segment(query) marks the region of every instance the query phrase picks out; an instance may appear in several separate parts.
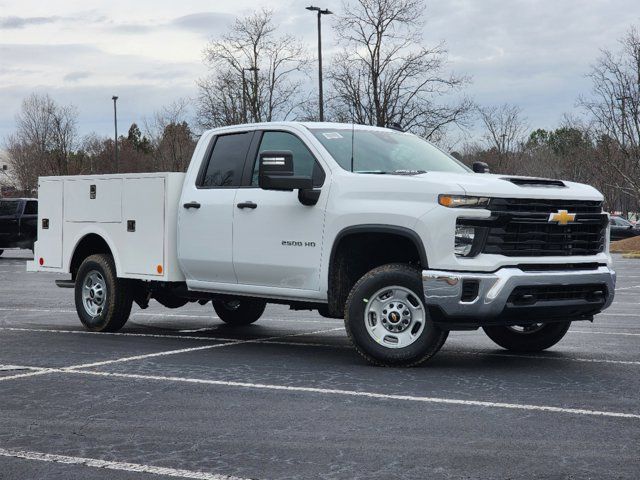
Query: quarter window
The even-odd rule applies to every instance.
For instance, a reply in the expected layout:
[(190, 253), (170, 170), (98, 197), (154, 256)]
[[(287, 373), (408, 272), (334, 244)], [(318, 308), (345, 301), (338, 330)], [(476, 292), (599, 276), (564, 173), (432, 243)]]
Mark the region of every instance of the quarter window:
[(251, 132), (225, 135), (217, 137), (207, 168), (200, 182), (200, 186), (205, 187), (237, 187), (241, 185), (241, 179), (245, 161), (253, 133)]

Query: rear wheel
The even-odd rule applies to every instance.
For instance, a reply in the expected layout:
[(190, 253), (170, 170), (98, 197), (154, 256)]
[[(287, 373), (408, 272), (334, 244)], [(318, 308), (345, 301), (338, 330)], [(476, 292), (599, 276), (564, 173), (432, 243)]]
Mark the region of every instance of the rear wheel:
[(572, 322), (558, 322), (549, 324), (539, 323), (529, 325), (499, 326), (483, 327), (483, 329), (490, 339), (500, 346), (508, 350), (518, 352), (538, 352), (546, 349), (558, 343), (566, 334)]
[(214, 309), (219, 318), (229, 325), (236, 326), (248, 325), (253, 323), (261, 317), (266, 307), (266, 302), (262, 300), (252, 299), (235, 299), (231, 300), (217, 300), (213, 302)]
[(75, 282), (75, 302), (78, 315), (82, 323), (88, 330), (98, 332), (114, 332), (122, 328), (128, 320), (133, 303), (132, 289), (129, 280), (118, 278), (116, 272), (112, 257), (106, 254), (96, 254), (86, 258), (79, 267)]
[(404, 264), (389, 264), (374, 269), (363, 276), (352, 289), (347, 300), (345, 312), (345, 325), (347, 333), (358, 353), (372, 364), (384, 366), (415, 366), (427, 360), (437, 353), (446, 340), (448, 333), (434, 325), (425, 306), (419, 270)]

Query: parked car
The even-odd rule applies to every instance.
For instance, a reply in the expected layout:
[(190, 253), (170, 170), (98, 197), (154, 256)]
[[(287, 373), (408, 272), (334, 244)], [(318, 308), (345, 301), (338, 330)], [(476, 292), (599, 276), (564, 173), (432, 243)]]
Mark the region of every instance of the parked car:
[(81, 322), (90, 330), (112, 332), (124, 327), (134, 302), (146, 309), (151, 298), (173, 309), (191, 302), (212, 303), (219, 318), (231, 326), (247, 325), (260, 319), (267, 303), (286, 304), (297, 310), (318, 310), (323, 317), (344, 318), (347, 333), (358, 352), (372, 363), (384, 365), (416, 365), (434, 355), (444, 343), (450, 330), (482, 329), (501, 347), (517, 351), (542, 351), (560, 341), (573, 321), (589, 320), (612, 304), (616, 277), (605, 239), (608, 217), (602, 210), (603, 196), (591, 186), (557, 180), (486, 174), (486, 167), (477, 163), (472, 170), (418, 136), (384, 128), (327, 123), (278, 122), (225, 127), (202, 134), (187, 172), (51, 177), (40, 177), (38, 195), (41, 202), (34, 262), (27, 262), (28, 270), (71, 274), (71, 279), (55, 282), (62, 287), (75, 288), (76, 309)]
[(38, 204), (37, 199), (25, 198), (13, 198), (9, 199), (0, 199), (0, 254), (1, 256), (5, 249), (14, 248), (21, 248), (33, 250), (37, 235), (37, 226)]
[(637, 236), (640, 235), (640, 228), (627, 220), (621, 217), (616, 216), (612, 216), (609, 221), (610, 225), (610, 237), (611, 241), (614, 241)]

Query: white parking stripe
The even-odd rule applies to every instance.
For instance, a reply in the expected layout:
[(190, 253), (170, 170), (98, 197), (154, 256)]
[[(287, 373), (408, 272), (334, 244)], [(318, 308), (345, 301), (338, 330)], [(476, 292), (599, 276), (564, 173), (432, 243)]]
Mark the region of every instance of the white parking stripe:
[(61, 373), (71, 373), (75, 374), (143, 380), (160, 381), (211, 385), (243, 388), (319, 394), (369, 398), (384, 400), (398, 400), (412, 402), (441, 404), (484, 407), (532, 411), (539, 411), (583, 415), (634, 419), (640, 421), (640, 414), (620, 412), (602, 411), (578, 408), (568, 408), (540, 405), (507, 403), (434, 397), (426, 397), (406, 395), (389, 394), (361, 391), (280, 385), (189, 378), (108, 372), (62, 369)]
[(127, 362), (151, 358), (192, 352), (248, 343), (258, 343), (290, 337), (330, 332), (337, 329), (330, 329), (311, 332), (306, 332), (269, 337), (261, 339), (240, 340), (236, 340), (229, 342), (203, 346), (158, 352), (147, 354), (138, 355), (103, 361), (65, 367), (64, 370), (72, 370), (88, 368), (101, 367), (101, 366)]
[(632, 336), (640, 336), (640, 333), (620, 332), (614, 332), (594, 331), (572, 330), (568, 332), (571, 333), (588, 334), (601, 335), (609, 335)]
[(82, 465), (87, 467), (130, 472), (135, 472), (167, 476), (172, 477), (205, 480), (242, 480), (239, 477), (187, 470), (123, 462), (51, 454), (27, 451), (12, 450), (0, 448), (0, 456), (7, 457), (72, 465)]
[[(71, 334), (109, 336), (142, 337), (207, 341), (247, 343), (245, 340), (220, 337), (195, 336), (187, 335), (155, 334), (115, 332), (96, 332), (77, 330), (68, 330), (10, 327), (0, 327), (0, 331), (32, 332), (43, 333)], [(560, 357), (526, 354), (514, 354), (479, 351), (451, 350), (444, 350), (443, 353), (476, 355), (481, 356), (493, 356), (500, 357), (564, 361), (629, 365), (640, 365), (640, 361), (633, 361), (613, 359), (595, 359), (575, 357)], [(336, 344), (316, 342), (303, 342), (270, 340), (268, 338), (258, 339), (260, 343), (277, 345), (345, 349), (353, 349), (350, 344)], [(314, 332), (303, 332), (295, 335), (306, 335)]]

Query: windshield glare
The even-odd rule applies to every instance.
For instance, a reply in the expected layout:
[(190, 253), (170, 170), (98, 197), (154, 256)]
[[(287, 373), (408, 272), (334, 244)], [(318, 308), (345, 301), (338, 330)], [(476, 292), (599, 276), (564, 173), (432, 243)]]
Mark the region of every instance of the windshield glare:
[(361, 173), (423, 173), (431, 171), (464, 173), (470, 171), (466, 166), (446, 154), (430, 143), (412, 134), (408, 133), (385, 130), (366, 130), (357, 128), (353, 130), (349, 129), (310, 129), (314, 135), (324, 146), (343, 169), (351, 172), (352, 144), (352, 133), (353, 131), (353, 171)]
[(0, 216), (16, 215), (17, 211), (18, 205), (19, 202), (13, 201), (0, 201)]

